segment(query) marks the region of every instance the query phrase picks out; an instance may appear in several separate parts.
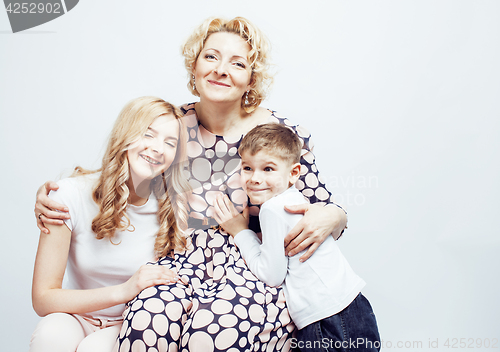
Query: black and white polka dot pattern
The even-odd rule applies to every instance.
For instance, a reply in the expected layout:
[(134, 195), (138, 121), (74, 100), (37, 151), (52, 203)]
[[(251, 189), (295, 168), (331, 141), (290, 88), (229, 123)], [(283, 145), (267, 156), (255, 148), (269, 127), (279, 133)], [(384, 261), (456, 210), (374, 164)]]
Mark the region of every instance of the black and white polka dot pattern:
[[(158, 264), (176, 268), (178, 272), (189, 284), (178, 283), (171, 286), (158, 286), (146, 289), (128, 304), (124, 316), (124, 322), (119, 338), (119, 351), (192, 351), (288, 351), (295, 327), (288, 314), (282, 289), (268, 286), (257, 279), (247, 267), (231, 237), (221, 230), (195, 230), (191, 236), (191, 243), (187, 251), (175, 254), (174, 258), (162, 258)], [(188, 149), (190, 182), (193, 188), (193, 194), (190, 199), (190, 218), (202, 219), (213, 214), (212, 202), (220, 192), (226, 193), (240, 210), (247, 205), (247, 197), (240, 186), (239, 177), (240, 158), (237, 151), (241, 138), (231, 140), (211, 133), (198, 124), (193, 103), (183, 107), (189, 134)], [(296, 186), (311, 203), (322, 202), (331, 203), (331, 195), (320, 178), (314, 162), (310, 135), (304, 128), (295, 125), (271, 112), (270, 122), (284, 124), (293, 129), (303, 142), (301, 177)], [(253, 217), (258, 215), (258, 207), (250, 205)]]

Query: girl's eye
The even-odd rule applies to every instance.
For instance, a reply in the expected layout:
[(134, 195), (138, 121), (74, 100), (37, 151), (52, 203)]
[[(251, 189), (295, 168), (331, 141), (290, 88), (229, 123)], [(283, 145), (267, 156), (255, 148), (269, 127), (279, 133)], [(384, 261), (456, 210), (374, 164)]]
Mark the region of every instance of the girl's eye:
[(269, 171), (274, 171), (273, 168), (269, 167), (265, 167), (264, 170), (264, 171), (271, 172)]
[(245, 171), (251, 171), (251, 168), (248, 166), (244, 166), (243, 169)]
[(177, 147), (176, 146), (176, 144), (172, 142), (166, 142), (164, 143), (173, 148)]

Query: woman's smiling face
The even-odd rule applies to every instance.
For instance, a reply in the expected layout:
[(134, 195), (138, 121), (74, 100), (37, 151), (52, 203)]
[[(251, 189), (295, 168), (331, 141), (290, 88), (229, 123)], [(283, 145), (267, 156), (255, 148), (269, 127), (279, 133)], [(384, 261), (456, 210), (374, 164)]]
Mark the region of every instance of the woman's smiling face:
[(198, 57), (193, 73), (195, 77), (196, 88), (199, 93), (201, 98), (213, 102), (219, 102), (223, 103), (236, 102), (240, 103), (242, 97), (245, 93), (250, 88), (252, 69), (248, 61), (248, 55), (250, 51), (250, 45), (244, 40), (236, 34), (225, 32), (219, 32), (210, 35), (207, 39), (203, 48)]
[(136, 186), (143, 181), (152, 179), (166, 170), (172, 163), (175, 158), (176, 154), (179, 135), (179, 124), (173, 114), (158, 116), (148, 128), (144, 135), (135, 142), (130, 145), (127, 151), (127, 156), (129, 163), (130, 175)]

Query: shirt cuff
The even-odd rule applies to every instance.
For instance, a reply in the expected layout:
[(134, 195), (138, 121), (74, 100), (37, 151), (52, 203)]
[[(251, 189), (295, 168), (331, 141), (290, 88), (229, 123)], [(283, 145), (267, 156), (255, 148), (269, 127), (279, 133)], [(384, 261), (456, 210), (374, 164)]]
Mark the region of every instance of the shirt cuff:
[(246, 229), (241, 231), (234, 236), (234, 240), (235, 244), (240, 248), (241, 244), (245, 243), (249, 241), (253, 241), (256, 239), (260, 242), (255, 232), (249, 229)]

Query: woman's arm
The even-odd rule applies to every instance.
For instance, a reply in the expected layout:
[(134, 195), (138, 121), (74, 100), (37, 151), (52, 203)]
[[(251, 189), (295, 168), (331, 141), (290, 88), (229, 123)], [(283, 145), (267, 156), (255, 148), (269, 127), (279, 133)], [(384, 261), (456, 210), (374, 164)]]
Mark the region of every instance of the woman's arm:
[(304, 214), (304, 216), (288, 234), (285, 238), (286, 255), (292, 256), (307, 248), (309, 249), (301, 256), (300, 261), (303, 262), (311, 256), (319, 246), (330, 234), (337, 240), (345, 228), (347, 223), (347, 217), (345, 212), (340, 208), (333, 204), (329, 204), (325, 206), (320, 204), (303, 204), (305, 205), (286, 206), (284, 209), (291, 213)]
[(301, 175), (296, 184), (297, 189), (309, 200), (310, 205), (304, 205), (285, 207), (286, 210), (292, 213), (299, 213), (304, 215), (300, 222), (295, 226), (285, 238), (286, 252), (288, 255), (292, 256), (307, 248), (309, 249), (301, 256), (300, 260), (304, 261), (308, 259), (325, 239), (331, 234), (336, 240), (340, 237), (347, 224), (347, 217), (345, 211), (333, 201), (332, 193), (328, 189), (319, 176), (319, 172), (315, 163), (315, 157), (313, 153), (313, 145), (310, 134), (307, 130), (300, 126), (293, 126), (292, 128), (303, 141), (303, 147), (301, 161)]
[(62, 289), (62, 282), (67, 262), (71, 239), (71, 232), (67, 226), (61, 226), (47, 225), (51, 234), (41, 233), (35, 263), (32, 290), (32, 300), (34, 309), (38, 315), (43, 316), (54, 312), (77, 313), (85, 313), (107, 308), (126, 302), (132, 299), (145, 288), (155, 285), (172, 283), (178, 280), (176, 273), (162, 266), (154, 265), (144, 265), (126, 282), (119, 285), (87, 290), (70, 290)]
[(49, 229), (43, 225), (45, 224), (60, 225), (64, 224), (64, 219), (69, 219), (70, 217), (69, 212), (68, 214), (69, 209), (63, 205), (50, 199), (48, 195), (51, 190), (56, 191), (59, 187), (56, 182), (48, 181), (38, 189), (36, 199), (35, 210), (34, 210), (37, 221), (37, 226), (43, 233), (48, 234), (50, 233)]

